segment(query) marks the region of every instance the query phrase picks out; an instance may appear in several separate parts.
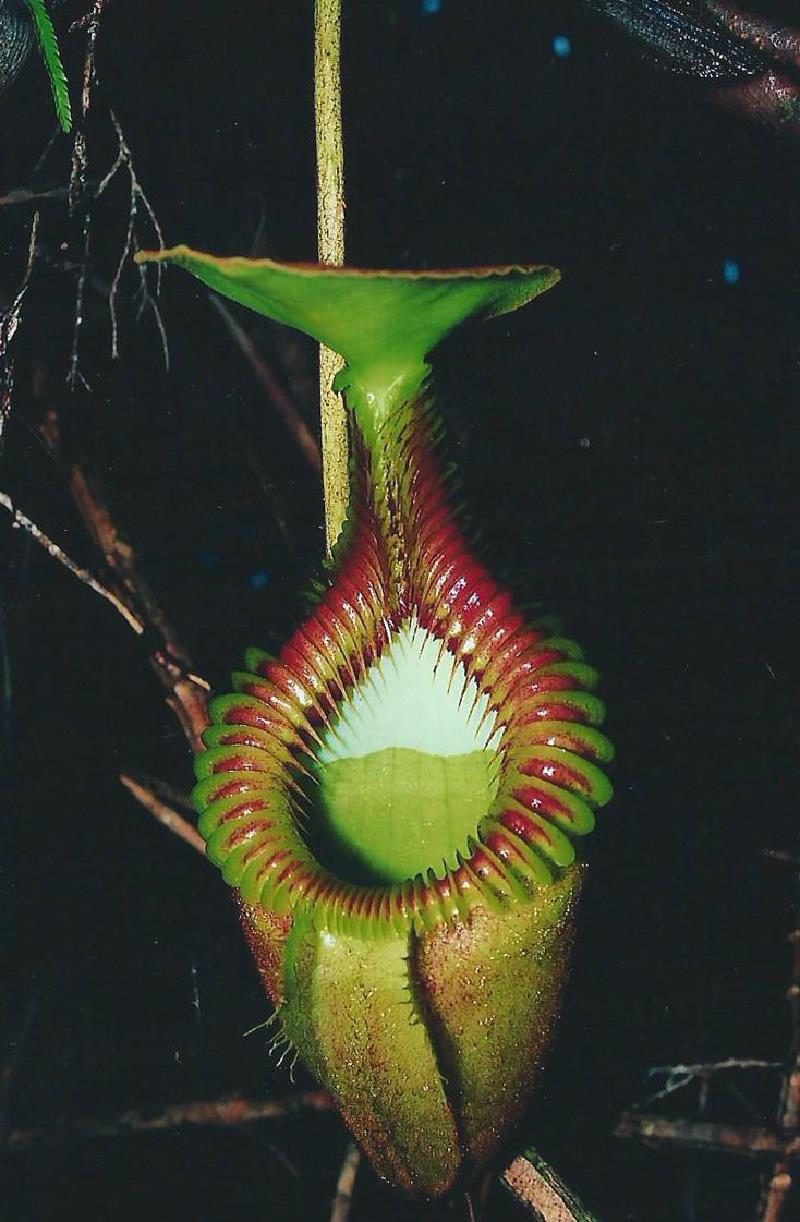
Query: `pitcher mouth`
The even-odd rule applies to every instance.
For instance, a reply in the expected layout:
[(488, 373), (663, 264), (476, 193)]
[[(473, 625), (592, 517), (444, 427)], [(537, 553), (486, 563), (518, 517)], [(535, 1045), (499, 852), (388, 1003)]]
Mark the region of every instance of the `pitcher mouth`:
[(195, 796), (208, 855), (246, 902), (279, 913), (308, 912), (317, 928), (333, 933), (388, 936), (412, 929), (419, 934), (445, 922), (464, 921), (478, 903), (494, 910), (528, 899), (574, 864), (576, 839), (594, 827), (593, 809), (608, 800), (612, 788), (596, 764), (612, 757), (612, 746), (598, 728), (605, 710), (591, 690), (597, 677), (574, 642), (548, 634), (543, 627), (518, 628), (484, 665), (476, 636), (470, 654), (416, 612), (393, 625), (384, 619), (372, 622), (373, 640), (356, 642), (345, 624), (321, 608), (275, 659), (254, 649), (247, 653), (247, 671), (233, 676), (237, 693), (213, 701), (205, 751), (197, 757)]

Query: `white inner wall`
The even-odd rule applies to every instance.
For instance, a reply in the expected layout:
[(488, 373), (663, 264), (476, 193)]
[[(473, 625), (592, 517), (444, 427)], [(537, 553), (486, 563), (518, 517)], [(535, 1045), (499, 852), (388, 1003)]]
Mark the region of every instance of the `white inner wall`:
[(495, 713), (480, 724), (488, 703), (487, 694), (475, 699), (478, 689), (474, 679), (466, 682), (465, 668), (412, 618), (394, 637), (378, 662), (371, 666), (347, 699), (331, 729), (322, 734), (324, 746), (317, 755), (321, 762), (367, 755), (391, 747), (402, 747), (441, 756), (459, 755), (495, 746)]

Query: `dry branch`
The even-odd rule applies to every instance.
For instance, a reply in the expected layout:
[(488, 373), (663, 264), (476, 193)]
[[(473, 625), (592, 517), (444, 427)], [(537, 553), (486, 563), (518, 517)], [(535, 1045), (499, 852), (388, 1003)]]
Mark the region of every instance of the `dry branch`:
[(266, 1120), (287, 1117), (303, 1111), (330, 1111), (333, 1106), (330, 1096), (323, 1090), (311, 1090), (282, 1097), (259, 1099), (234, 1098), (176, 1104), (168, 1106), (159, 1111), (147, 1110), (132, 1110), (112, 1118), (84, 1118), (51, 1125), (12, 1130), (8, 1137), (8, 1150), (16, 1152), (40, 1143), (85, 1138), (114, 1137), (133, 1134), (193, 1127), (212, 1127), (231, 1128)]
[(34, 213), (31, 225), (26, 266), (20, 288), (10, 305), (0, 316), (0, 448), (2, 448), (4, 430), (11, 413), (13, 381), (13, 361), (8, 352), (19, 324), (22, 304), (32, 276), (36, 253), (36, 244), (40, 215), (38, 211)]
[(209, 292), (209, 300), (224, 321), (232, 337), (247, 360), (273, 407), (278, 413), (312, 469), (319, 472), (322, 464), (319, 445), (278, 378), (263, 357), (249, 334), (218, 295)]
[(0, 196), (0, 207), (24, 205), (37, 201), (48, 199), (67, 200), (69, 192), (68, 186), (60, 185), (48, 189), (36, 190), (26, 187), (14, 188)]
[[(777, 1127), (781, 1135), (796, 1135), (800, 1126), (800, 929), (796, 928), (789, 934), (789, 941), (792, 949), (790, 979), (787, 995), (790, 1011), (790, 1028), (791, 1032), (789, 1053), (783, 1075), (777, 1115)], [(783, 1216), (785, 1204), (795, 1185), (796, 1174), (785, 1156), (777, 1161), (762, 1194), (761, 1215), (760, 1222), (778, 1222)], [(800, 918), (800, 901), (796, 915)]]
[(761, 851), (761, 856), (774, 861), (784, 864), (788, 864), (796, 869), (800, 870), (800, 858), (796, 854), (792, 854), (780, 849), (766, 849)]
[(150, 661), (167, 693), (166, 699), (193, 750), (199, 747), (202, 733), (208, 723), (207, 712), (208, 682), (193, 671), (191, 660), (155, 594), (141, 571), (136, 551), (116, 522), (99, 481), (90, 474), (84, 464), (77, 461), (66, 464), (61, 443), (60, 423), (55, 412), (49, 412), (40, 429), (51, 453), (65, 468), (70, 492), (91, 538), (118, 586), (115, 596), (124, 604), (131, 603), (138, 613), (139, 633), (147, 626), (156, 632), (163, 645), (151, 653)]
[(623, 1112), (614, 1130), (614, 1135), (623, 1138), (637, 1138), (647, 1145), (677, 1147), (710, 1152), (739, 1154), (756, 1158), (768, 1158), (794, 1160), (800, 1158), (800, 1135), (783, 1135), (766, 1128), (668, 1118), (656, 1114)]
[(163, 780), (137, 771), (136, 773), (130, 774), (134, 781), (171, 807), (194, 816), (195, 812), (195, 807), (190, 793)]
[[(116, 309), (116, 299), (122, 275), (131, 254), (139, 249), (136, 232), (139, 205), (143, 207), (155, 234), (159, 250), (164, 248), (163, 236), (158, 219), (136, 174), (132, 153), (126, 141), (119, 120), (112, 110), (110, 115), (118, 141), (118, 153), (116, 161), (98, 188), (98, 197), (121, 166), (125, 168), (129, 183), (129, 206), (128, 225), (122, 252), (112, 280), (109, 296), (109, 309), (111, 328), (111, 354), (113, 359), (118, 359), (118, 323)], [(148, 307), (152, 310), (160, 338), (165, 368), (169, 370), (169, 350), (166, 331), (156, 299), (149, 292), (146, 268), (140, 264), (137, 268), (139, 279), (139, 307), (137, 313), (137, 320)], [(157, 267), (155, 272), (156, 298), (160, 289), (161, 268)]]
[(706, 1087), (712, 1078), (722, 1072), (748, 1070), (775, 1070), (781, 1068), (781, 1063), (749, 1058), (727, 1058), (722, 1061), (701, 1063), (654, 1066), (648, 1070), (648, 1079), (655, 1077), (662, 1077), (666, 1080), (664, 1086), (647, 1097), (646, 1102), (651, 1103), (665, 1098), (697, 1081)]
[(70, 558), (67, 553), (29, 518), (16, 507), (10, 497), (4, 493), (0, 493), (0, 506), (10, 515), (13, 528), (22, 530), (84, 585), (110, 603), (132, 629), (139, 635), (144, 632), (144, 624), (131, 610), (123, 600), (88, 571)]
[(123, 772), (119, 778), (121, 783), (132, 795), (156, 820), (205, 857), (205, 842), (195, 827), (175, 810), (156, 795), (152, 789)]
[(330, 1222), (347, 1222), (350, 1212), (355, 1182), (361, 1160), (361, 1154), (356, 1144), (350, 1143), (347, 1149), (338, 1178), (335, 1196), (333, 1202), (330, 1217)]

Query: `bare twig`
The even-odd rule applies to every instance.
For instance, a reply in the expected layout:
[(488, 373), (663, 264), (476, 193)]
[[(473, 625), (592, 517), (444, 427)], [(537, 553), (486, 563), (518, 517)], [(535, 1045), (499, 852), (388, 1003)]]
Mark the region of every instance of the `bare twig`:
[(81, 101), (81, 122), (76, 131), (73, 144), (69, 190), (68, 196), (70, 211), (74, 210), (86, 192), (86, 181), (87, 155), (85, 129), (86, 120), (91, 104), (93, 87), (96, 79), (96, 48), (100, 27), (100, 22), (107, 0), (94, 0), (91, 9), (71, 25), (70, 34), (85, 27), (87, 33), (87, 40), (83, 71)]
[[(33, 217), (29, 239), (26, 266), (21, 285), (11, 305), (0, 317), (0, 338), (4, 346), (11, 341), (18, 324), (20, 309), (32, 275), (35, 259), (37, 238), (40, 215), (37, 210)], [(4, 348), (0, 347), (0, 353)]]
[[(10, 306), (0, 314), (0, 455), (2, 457), (6, 427), (12, 414), (14, 379), (14, 362), (10, 350), (19, 324), (23, 302), (32, 276), (36, 255), (36, 245), (40, 214), (37, 210), (33, 217), (29, 239), (26, 265), (21, 284)], [(2, 723), (7, 738), (10, 733), (12, 716), (12, 688), (11, 661), (6, 630), (5, 608), (0, 597), (0, 670), (2, 690)]]
[(162, 684), (169, 690), (165, 701), (176, 717), (191, 748), (195, 752), (202, 749), (202, 734), (208, 723), (208, 715), (207, 708), (210, 685), (198, 675), (186, 672), (166, 655), (158, 651), (151, 659)]
[(74, 392), (79, 379), (88, 391), (88, 382), (79, 369), (79, 341), (83, 322), (84, 300), (89, 264), (89, 253), (91, 232), (90, 225), (90, 213), (88, 209), (83, 217), (82, 232), (82, 252), (77, 271), (75, 294), (75, 305), (71, 348), (66, 380), (69, 389)]
[(761, 856), (780, 863), (790, 865), (796, 869), (800, 869), (800, 857), (794, 854), (789, 853), (784, 850), (776, 849), (766, 849), (761, 851)]
[(783, 1216), (784, 1206), (792, 1190), (794, 1180), (786, 1163), (778, 1163), (769, 1180), (766, 1189), (760, 1222), (778, 1222)]
[[(132, 252), (138, 250), (137, 225), (141, 207), (148, 218), (160, 250), (164, 247), (163, 236), (158, 219), (137, 176), (132, 154), (114, 110), (109, 112), (117, 140), (117, 152), (113, 163), (91, 192), (86, 183), (87, 156), (85, 134), (82, 126), (76, 133), (73, 149), (72, 171), (67, 195), (72, 212), (80, 202), (89, 201), (83, 220), (83, 253), (78, 269), (74, 328), (71, 354), (67, 377), (69, 388), (74, 390), (78, 379), (85, 380), (78, 370), (78, 341), (83, 318), (83, 301), (89, 264), (91, 205), (98, 200), (121, 170), (127, 172), (129, 201), (126, 231), (122, 249), (109, 287), (108, 300), (111, 331), (111, 352), (113, 360), (119, 357), (119, 336), (117, 300), (122, 277)], [(149, 290), (146, 268), (137, 268), (139, 280), (137, 322), (148, 307), (152, 310), (160, 339), (165, 367), (169, 369), (169, 347), (165, 326), (156, 300)], [(99, 27), (99, 20), (107, 0), (97, 0), (86, 21), (90, 34), (84, 73), (83, 114), (84, 120), (90, 102), (91, 84), (94, 79), (94, 45)], [(161, 267), (156, 270), (156, 298), (160, 289)], [(10, 202), (15, 202), (21, 193), (17, 191)]]
[(38, 210), (34, 215), (31, 226), (26, 266), (20, 288), (8, 309), (0, 315), (0, 452), (2, 448), (5, 428), (11, 413), (13, 384), (13, 363), (9, 353), (9, 349), (18, 328), (22, 305), (32, 275), (36, 253), (36, 244), (39, 222)]
[(623, 1112), (614, 1130), (614, 1136), (625, 1138), (637, 1138), (645, 1144), (696, 1149), (704, 1151), (791, 1160), (800, 1159), (800, 1135), (782, 1135), (765, 1128), (667, 1118), (659, 1115), (633, 1112)]
[[(0, 590), (0, 700), (2, 707), (2, 732), (5, 743), (10, 744), (13, 719), (13, 679), (7, 627), (7, 617), (4, 597)], [(0, 750), (0, 759), (5, 753)]]
[(91, 99), (91, 92), (95, 79), (95, 69), (96, 45), (100, 27), (100, 20), (108, 0), (94, 0), (91, 9), (73, 22), (70, 28), (70, 33), (85, 28), (87, 32), (87, 47), (84, 64), (83, 80), (81, 100), (82, 112), (84, 118), (89, 110)]
[[(790, 1047), (783, 1075), (777, 1115), (778, 1132), (782, 1135), (796, 1135), (800, 1126), (800, 928), (796, 928), (788, 935), (792, 950), (790, 980), (787, 996), (790, 1010)], [(781, 1158), (776, 1163), (762, 1195), (760, 1222), (778, 1222), (783, 1217), (784, 1207), (796, 1183), (796, 1173), (786, 1158)], [(800, 897), (797, 906), (796, 918), (800, 921)], [(797, 886), (800, 890), (800, 877)]]
[(779, 1107), (779, 1123), (782, 1129), (787, 1131), (796, 1130), (800, 1125), (800, 929), (794, 929), (788, 937), (792, 948), (792, 969), (790, 983), (787, 993), (791, 1017), (791, 1041), (789, 1057)]
[[(142, 635), (148, 626), (156, 630), (164, 642), (164, 647), (151, 652), (151, 662), (168, 694), (167, 703), (176, 715), (193, 750), (199, 748), (203, 731), (208, 723), (207, 702), (210, 686), (206, 680), (192, 670), (190, 660), (139, 568), (134, 550), (119, 530), (96, 483), (90, 480), (82, 466), (75, 462), (68, 473), (72, 495), (96, 546), (119, 584), (119, 589), (115, 590), (78, 564), (34, 522), (19, 510), (7, 494), (0, 493), (0, 507), (10, 514), (13, 527), (24, 530), (41, 547), (82, 583), (110, 603), (137, 635)], [(40, 430), (55, 456), (61, 457), (59, 422), (54, 412), (50, 412)]]
[[(798, 898), (795, 917), (795, 928), (789, 937), (792, 948), (792, 968), (787, 996), (790, 1007), (790, 1046), (785, 1064), (752, 1059), (730, 1059), (705, 1064), (661, 1066), (652, 1068), (647, 1076), (664, 1075), (666, 1080), (662, 1089), (649, 1097), (648, 1102), (664, 1098), (695, 1081), (699, 1082), (701, 1118), (697, 1120), (667, 1118), (659, 1115), (628, 1112), (622, 1113), (615, 1130), (616, 1137), (636, 1138), (653, 1146), (679, 1147), (774, 1160), (774, 1165), (764, 1184), (758, 1214), (758, 1222), (780, 1222), (797, 1178), (794, 1165), (800, 1158), (800, 879), (798, 875)], [(777, 1070), (783, 1068), (775, 1128), (753, 1127), (704, 1122), (703, 1116), (711, 1082), (724, 1071)], [(763, 856), (798, 867), (797, 857), (782, 850), (762, 850)], [(737, 1095), (732, 1078), (725, 1083)]]
[(111, 283), (109, 298), (109, 309), (111, 328), (111, 351), (112, 359), (119, 359), (118, 336), (118, 321), (116, 307), (117, 296), (122, 275), (132, 250), (133, 236), (136, 219), (137, 200), (132, 176), (130, 182), (130, 195), (128, 221), (124, 244)]
[(145, 625), (130, 609), (125, 602), (84, 568), (72, 560), (61, 547), (46, 535), (34, 522), (15, 507), (10, 497), (4, 493), (0, 493), (0, 506), (10, 514), (13, 527), (24, 531), (41, 547), (82, 583), (108, 602), (138, 635), (143, 633)]
[(37, 191), (26, 187), (15, 188), (0, 196), (0, 207), (23, 205), (45, 199), (56, 199), (65, 200), (68, 196), (68, 188), (62, 185)]
[(350, 1212), (355, 1182), (361, 1160), (361, 1154), (356, 1144), (350, 1143), (345, 1155), (337, 1182), (336, 1193), (332, 1205), (330, 1217), (330, 1222), (347, 1222)]
[(514, 1159), (502, 1176), (502, 1182), (517, 1200), (529, 1210), (539, 1222), (598, 1222), (597, 1218), (579, 1201), (554, 1170), (535, 1149), (528, 1149), (525, 1154)]
[(648, 1078), (663, 1076), (666, 1080), (663, 1087), (646, 1098), (648, 1103), (663, 1099), (698, 1080), (705, 1084), (719, 1073), (733, 1070), (780, 1069), (781, 1063), (754, 1059), (728, 1058), (724, 1061), (689, 1065), (682, 1064), (651, 1067), (648, 1071)]
[[(191, 660), (140, 568), (135, 550), (117, 525), (98, 481), (90, 477), (82, 463), (74, 462), (68, 468), (68, 482), (73, 498), (94, 543), (128, 599), (141, 615), (141, 623), (155, 629), (165, 645), (151, 654), (151, 661), (167, 693), (167, 703), (177, 717), (184, 733), (193, 749), (200, 747), (202, 733), (208, 722), (206, 711), (209, 683), (193, 670)], [(59, 420), (52, 410), (39, 429), (54, 456), (63, 461)]]
[(38, 1013), (39, 1008), (36, 1002), (29, 1002), (26, 1007), (21, 1024), (17, 1033), (4, 1056), (0, 1065), (0, 1113), (5, 1112), (11, 1090), (19, 1067), (25, 1044)]
[(330, 1096), (323, 1090), (311, 1090), (277, 1098), (251, 1099), (236, 1097), (228, 1099), (192, 1102), (167, 1106), (162, 1111), (133, 1110), (111, 1118), (82, 1118), (45, 1127), (12, 1130), (8, 1138), (8, 1149), (13, 1152), (25, 1150), (38, 1143), (69, 1140), (86, 1137), (91, 1138), (127, 1136), (132, 1133), (160, 1131), (191, 1127), (210, 1127), (233, 1128), (265, 1120), (287, 1117), (305, 1111), (330, 1111), (333, 1106)]
[(300, 415), (294, 403), (269, 365), (264, 359), (249, 334), (218, 295), (209, 292), (208, 296), (212, 305), (222, 318), (240, 350), (247, 360), (271, 403), (280, 416), (311, 467), (317, 472), (322, 468), (319, 446), (305, 422)]
[(205, 855), (205, 844), (197, 829), (175, 810), (156, 795), (153, 790), (123, 772), (119, 778), (121, 783), (144, 808), (161, 824), (192, 847), (200, 854)]
[(161, 779), (139, 772), (129, 774), (135, 782), (144, 787), (168, 805), (184, 811), (193, 816), (195, 815), (195, 808), (189, 793)]
[(290, 553), (295, 553), (292, 538), (275, 481), (269, 477), (257, 449), (252, 443), (235, 414), (231, 420), (231, 431), (241, 453), (251, 470), (262, 492), (269, 504), (279, 530)]
[[(75, 462), (68, 467), (69, 488), (76, 506), (92, 540), (107, 566), (114, 574), (134, 604), (141, 609), (144, 619), (159, 632), (171, 654), (177, 659), (188, 663), (188, 659), (149, 585), (140, 570), (134, 550), (117, 525), (113, 518), (99, 481), (89, 475), (83, 463)], [(59, 424), (56, 414), (50, 411), (40, 430), (54, 456), (61, 458)]]
[[(26, 187), (20, 187), (0, 197), (0, 206), (16, 205), (47, 198), (65, 199), (71, 216), (81, 209), (81, 255), (73, 264), (76, 274), (75, 303), (72, 343), (66, 377), (67, 385), (74, 391), (79, 382), (89, 389), (87, 381), (79, 367), (79, 345), (84, 316), (85, 292), (89, 274), (92, 208), (121, 170), (128, 175), (129, 201), (125, 238), (108, 293), (112, 357), (118, 357), (119, 344), (117, 298), (123, 273), (131, 252), (139, 249), (137, 226), (143, 210), (150, 223), (159, 247), (163, 249), (163, 237), (157, 217), (137, 176), (132, 155), (115, 112), (108, 111), (117, 137), (117, 153), (110, 168), (96, 183), (86, 181), (89, 159), (87, 139), (87, 122), (96, 83), (96, 52), (102, 17), (109, 0), (94, 0), (89, 10), (72, 24), (70, 33), (83, 28), (87, 33), (82, 84), (80, 115), (73, 141), (69, 179), (67, 183), (39, 191)], [(161, 343), (165, 366), (169, 368), (169, 350), (166, 330), (155, 298), (150, 291), (146, 269), (140, 266), (137, 270), (139, 280), (137, 322), (148, 308), (152, 310)], [(161, 268), (155, 272), (156, 298), (160, 287)], [(38, 172), (52, 144), (52, 139), (36, 166)]]
[[(115, 113), (111, 110), (111, 117), (118, 140), (118, 156), (110, 172), (101, 184), (102, 191), (120, 167), (124, 166), (129, 178), (129, 207), (128, 224), (122, 252), (112, 280), (109, 298), (109, 309), (111, 325), (111, 354), (113, 359), (118, 359), (118, 324), (116, 308), (117, 295), (124, 268), (133, 250), (138, 248), (135, 234), (139, 206), (143, 206), (155, 233), (159, 249), (164, 249), (163, 235), (155, 213), (136, 175), (132, 154), (123, 134), (121, 126)], [(149, 306), (153, 311), (161, 341), (165, 368), (169, 369), (169, 351), (166, 332), (156, 300), (149, 292), (146, 266), (138, 265), (140, 303), (138, 317)], [(160, 287), (161, 270), (159, 266), (156, 272), (156, 295)]]
[[(81, 121), (76, 127), (73, 143), (70, 176), (67, 191), (68, 210), (72, 214), (87, 196), (86, 174), (88, 162), (85, 127), (91, 100), (91, 93), (95, 78), (96, 43), (104, 0), (95, 0), (91, 10), (80, 19), (81, 26), (85, 25), (88, 31), (87, 44), (84, 61), (83, 81), (81, 97)], [(83, 319), (84, 300), (89, 261), (91, 210), (88, 206), (82, 221), (82, 256), (76, 280), (74, 321), (71, 348), (66, 381), (70, 390), (74, 392), (79, 379), (88, 390), (88, 383), (78, 367), (79, 342)], [(72, 33), (80, 24), (76, 22), (71, 28)]]
[[(165, 367), (168, 372), (170, 365), (170, 360), (168, 338), (164, 321), (160, 309), (156, 300), (150, 292), (147, 277), (147, 268), (141, 265), (136, 265), (139, 277), (139, 285), (136, 296), (138, 303), (136, 314), (136, 322), (140, 321), (148, 307), (151, 309), (159, 335)], [(159, 265), (156, 275), (156, 298), (160, 291), (160, 275), (161, 269)], [(135, 232), (133, 238), (133, 246), (134, 254), (138, 253), (141, 248)], [(148, 201), (143, 196), (145, 205), (155, 225), (157, 222)], [(163, 243), (163, 238), (159, 232), (159, 241)]]

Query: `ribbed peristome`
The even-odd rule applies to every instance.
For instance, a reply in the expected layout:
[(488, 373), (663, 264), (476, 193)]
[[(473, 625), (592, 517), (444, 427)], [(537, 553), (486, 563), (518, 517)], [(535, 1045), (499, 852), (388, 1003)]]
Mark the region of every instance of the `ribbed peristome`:
[[(312, 914), (316, 928), (379, 937), (466, 918), (477, 903), (495, 909), (528, 899), (534, 889), (548, 884), (575, 861), (574, 841), (594, 827), (593, 809), (607, 801), (611, 788), (597, 764), (612, 757), (611, 744), (597, 728), (604, 716), (603, 704), (592, 692), (597, 677), (575, 642), (553, 634), (546, 624), (530, 624), (471, 551), (452, 512), (438, 453), (441, 432), (426, 388), (394, 411), (370, 450), (355, 430), (352, 509), (335, 576), (314, 610), (275, 656), (249, 650), (244, 671), (233, 676), (237, 693), (215, 699), (205, 740), (207, 750), (198, 756), (196, 797), (209, 855), (247, 904), (260, 904), (276, 914), (289, 913), (300, 905)], [(470, 852), (446, 868), (438, 861), (401, 883), (368, 885), (343, 878), (313, 856), (307, 836), (308, 791), (322, 739), (341, 707), (407, 624), (437, 643), (437, 652), (458, 672), (470, 706), (480, 699), (492, 721), (499, 768), (496, 796), (470, 837)]]

